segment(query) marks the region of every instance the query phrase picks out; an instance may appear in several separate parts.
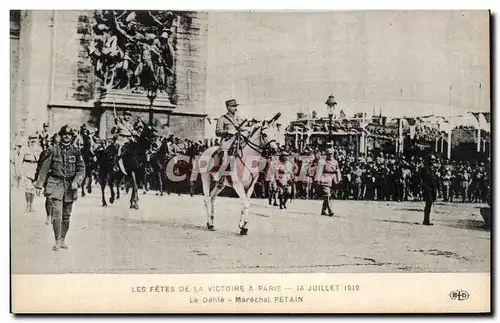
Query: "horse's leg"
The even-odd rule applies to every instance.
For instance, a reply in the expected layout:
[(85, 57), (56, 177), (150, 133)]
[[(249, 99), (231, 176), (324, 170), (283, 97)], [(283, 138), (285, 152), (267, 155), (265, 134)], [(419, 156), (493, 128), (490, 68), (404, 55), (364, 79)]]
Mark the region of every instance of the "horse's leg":
[(113, 176), (114, 182), (116, 185), (116, 199), (120, 199), (120, 187), (122, 179), (122, 176), (116, 174)]
[(84, 197), (85, 197), (85, 183), (87, 176), (87, 171), (85, 171), (85, 173), (82, 184), (81, 185), (81, 196)]
[(92, 193), (92, 168), (89, 168), (88, 173), (86, 179), (87, 183), (87, 187), (86, 187), (88, 195)]
[(158, 187), (160, 196), (163, 196), (163, 172), (161, 168), (160, 168), (157, 173), (158, 181)]
[(99, 174), (99, 182), (101, 187), (102, 201), (102, 206), (104, 207), (108, 206), (107, 205), (105, 197), (106, 177), (107, 179), (108, 174)]
[(108, 187), (109, 185), (111, 195), (109, 201), (112, 205), (114, 203), (115, 199), (114, 183), (114, 179), (113, 176), (108, 176)]
[(240, 231), (240, 235), (247, 235), (248, 231), (246, 218), (247, 218), (249, 214), (250, 202), (250, 198), (253, 193), (256, 181), (255, 179), (245, 193), (245, 188), (241, 182), (233, 182), (233, 188), (241, 199), (243, 200), (243, 208), (241, 212), (239, 224)]
[(243, 203), (243, 208), (241, 211), (239, 224), (240, 232), (241, 235), (246, 235), (248, 231), (246, 217), (248, 216), (249, 200), (246, 194), (245, 189), (241, 182), (237, 181), (239, 182), (233, 182), (232, 186), (242, 201)]
[(207, 224), (207, 225), (210, 230), (214, 230), (214, 226), (215, 210), (215, 202), (217, 197), (224, 188), (224, 186), (220, 185), (216, 185), (210, 193), (210, 211), (211, 215), (210, 216), (210, 220)]
[(202, 175), (201, 178), (203, 191), (204, 197), (204, 202), (207, 218), (207, 228), (210, 224), (211, 212), (210, 213), (211, 205), (210, 192), (211, 180), (209, 176), (210, 175)]
[(213, 222), (214, 218), (213, 214), (214, 212), (212, 194), (210, 193), (214, 192), (216, 188), (211, 192), (210, 189), (212, 179), (211, 178), (210, 174), (206, 173), (201, 175), (202, 187), (203, 185), (204, 201), (207, 218), (207, 228), (210, 230), (214, 230), (214, 227)]
[(136, 209), (136, 210), (139, 209), (138, 202), (138, 187), (137, 182), (136, 175), (135, 171), (131, 171), (130, 176), (131, 174), (132, 184), (132, 192), (130, 202), (130, 207)]

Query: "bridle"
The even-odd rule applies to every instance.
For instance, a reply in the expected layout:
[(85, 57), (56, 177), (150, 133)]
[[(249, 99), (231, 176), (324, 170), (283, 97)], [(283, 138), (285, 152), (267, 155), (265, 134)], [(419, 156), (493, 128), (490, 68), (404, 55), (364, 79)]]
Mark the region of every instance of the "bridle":
[[(262, 126), (256, 127), (248, 137), (243, 135), (240, 132), (239, 136), (244, 140), (245, 144), (253, 150), (260, 154), (265, 158), (268, 153), (269, 148), (268, 150), (267, 148), (271, 145), (270, 144), (276, 141), (275, 139), (269, 140), (266, 139), (266, 135), (263, 131), (268, 128), (263, 124)], [(259, 142), (262, 144), (257, 144), (253, 142), (251, 142), (249, 138), (251, 138), (258, 130), (259, 132)]]

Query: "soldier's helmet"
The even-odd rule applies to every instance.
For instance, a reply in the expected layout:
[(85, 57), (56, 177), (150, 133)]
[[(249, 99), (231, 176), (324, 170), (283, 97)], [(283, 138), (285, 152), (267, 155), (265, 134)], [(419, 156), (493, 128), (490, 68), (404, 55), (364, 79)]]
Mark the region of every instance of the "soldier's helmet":
[(76, 135), (75, 134), (75, 132), (73, 128), (68, 125), (64, 125), (60, 130), (58, 133), (61, 137), (66, 134), (70, 134), (72, 136)]

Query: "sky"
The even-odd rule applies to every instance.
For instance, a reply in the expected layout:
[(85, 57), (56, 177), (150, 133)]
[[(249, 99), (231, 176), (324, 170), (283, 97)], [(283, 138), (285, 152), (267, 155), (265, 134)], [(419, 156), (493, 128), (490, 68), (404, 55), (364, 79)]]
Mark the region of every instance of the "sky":
[(210, 12), (209, 19), (207, 86), (207, 114), (217, 116), (225, 112), (224, 101), (232, 97), (240, 102), (239, 113), (244, 117), (269, 118), (281, 110), (287, 122), (295, 118), (297, 112), (311, 113), (314, 109), (320, 116), (326, 115), (325, 101), (329, 95), (335, 95), (339, 109), (345, 110), (349, 116), (357, 112), (382, 114), (396, 117), (403, 116), (463, 114), (467, 111), (490, 111), (489, 18), (488, 11), (332, 11), (328, 12)]

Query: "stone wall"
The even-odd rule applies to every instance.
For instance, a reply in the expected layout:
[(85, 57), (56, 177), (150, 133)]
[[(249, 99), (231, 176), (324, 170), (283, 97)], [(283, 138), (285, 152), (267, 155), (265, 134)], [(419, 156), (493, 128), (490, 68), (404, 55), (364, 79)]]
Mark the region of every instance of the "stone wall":
[(10, 14), (10, 82), (10, 99), (11, 111), (15, 113), (11, 113), (11, 146), (16, 139), (15, 136), (17, 128), (17, 118), (19, 117), (16, 112), (18, 80), (19, 64), (19, 44), (20, 22), (20, 12), (12, 10)]
[(177, 105), (182, 112), (200, 112), (204, 113), (205, 109), (206, 85), (206, 79), (208, 22), (208, 14), (200, 12), (187, 12), (181, 18), (177, 37), (176, 70), (177, 77), (176, 81), (177, 97)]

